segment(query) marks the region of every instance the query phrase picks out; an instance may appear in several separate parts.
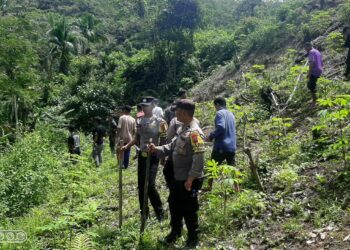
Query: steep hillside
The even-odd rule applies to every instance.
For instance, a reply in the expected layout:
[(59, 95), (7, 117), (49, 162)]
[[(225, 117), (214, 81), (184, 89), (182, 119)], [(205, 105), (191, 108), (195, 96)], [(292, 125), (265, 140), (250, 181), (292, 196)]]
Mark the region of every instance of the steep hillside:
[[(345, 63), (347, 52), (346, 48), (343, 48), (344, 41), (342, 35), (342, 29), (348, 25), (348, 17), (345, 13), (346, 5), (345, 1), (335, 1), (327, 2), (322, 11), (317, 1), (311, 1), (307, 2), (299, 1), (287, 3), (277, 11), (271, 13), (267, 18), (277, 21), (278, 31), (268, 27), (256, 26), (252, 33), (244, 33), (250, 39), (256, 48), (239, 59), (230, 62), (226, 65), (218, 66), (211, 75), (195, 86), (191, 91), (195, 99), (199, 101), (203, 101), (211, 99), (217, 95), (231, 96), (232, 95), (239, 96), (240, 88), (242, 84), (246, 81), (245, 74), (249, 72), (254, 65), (263, 65), (266, 74), (272, 74), (276, 71), (276, 67), (281, 69), (289, 67), (293, 65), (304, 64), (305, 60), (302, 56), (305, 52), (303, 46), (306, 41), (312, 41), (315, 47), (320, 50), (324, 58), (325, 65), (323, 76), (328, 79), (342, 80), (345, 67)], [(280, 81), (287, 76), (281, 74), (277, 81), (270, 81), (270, 86), (276, 90)], [(300, 14), (299, 20), (291, 19), (294, 14)], [(271, 42), (270, 48), (267, 49), (263, 47)], [(299, 81), (306, 82), (303, 76)], [(293, 6), (296, 9), (286, 11)], [(296, 53), (289, 53), (294, 49)], [(294, 59), (295, 63), (290, 64)]]

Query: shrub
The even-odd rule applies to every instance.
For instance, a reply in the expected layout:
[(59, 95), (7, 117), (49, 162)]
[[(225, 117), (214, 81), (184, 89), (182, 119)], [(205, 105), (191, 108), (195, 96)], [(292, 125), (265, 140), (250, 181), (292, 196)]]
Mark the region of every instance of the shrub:
[(313, 127), (314, 131), (323, 133), (319, 140), (323, 141), (331, 138), (330, 145), (324, 152), (325, 157), (333, 156), (337, 156), (342, 160), (344, 168), (349, 172), (349, 162), (350, 158), (348, 153), (350, 148), (349, 138), (350, 136), (349, 126), (350, 110), (350, 95), (340, 95), (332, 98), (322, 99), (317, 100), (321, 106), (325, 108), (325, 109), (319, 112), (320, 119), (320, 123)]
[(299, 175), (293, 169), (289, 168), (285, 169), (283, 169), (274, 173), (272, 176), (273, 184), (274, 188), (281, 189), (288, 191), (290, 191), (295, 183), (299, 180)]
[(350, 1), (348, 0), (344, 0), (343, 3), (338, 6), (338, 14), (340, 17), (343, 23), (350, 24)]
[(248, 218), (257, 217), (261, 215), (266, 209), (266, 204), (264, 199), (264, 195), (262, 193), (258, 193), (252, 190), (244, 190), (243, 192), (239, 193), (231, 204), (230, 209), (232, 211), (232, 215), (235, 220), (240, 221), (248, 217)]
[(304, 41), (310, 41), (319, 36), (323, 34), (330, 25), (332, 21), (332, 13), (329, 11), (314, 11), (316, 12), (312, 13), (310, 21), (303, 24), (302, 27), (302, 32), (304, 36)]
[(115, 106), (118, 100), (120, 102), (120, 97), (122, 93), (118, 86), (112, 86), (106, 83), (90, 82), (86, 84), (78, 87), (78, 91), (76, 95), (69, 98), (65, 101), (63, 111), (69, 111), (67, 116), (71, 119), (78, 125), (85, 130), (91, 130), (92, 122), (93, 117), (98, 116), (103, 117), (101, 118), (107, 117), (110, 112)]
[(197, 33), (195, 36), (195, 41), (196, 53), (199, 59), (204, 70), (208, 69), (211, 65), (223, 64), (224, 62), (232, 59), (236, 52), (236, 47), (233, 34), (231, 32), (223, 30), (209, 30), (211, 31)]
[[(62, 166), (60, 159), (62, 155), (61, 141), (57, 141), (57, 138), (65, 138), (62, 132), (55, 131), (51, 128), (43, 128), (33, 133), (25, 135), (23, 139), (19, 140), (9, 151), (0, 156), (0, 177), (1, 175), (0, 189), (0, 218), (4, 216), (18, 216), (24, 213), (30, 208), (41, 203), (45, 199), (49, 184), (49, 174)], [(52, 143), (55, 139), (55, 145)]]
[(331, 51), (334, 51), (340, 53), (344, 51), (344, 46), (343, 48), (344, 41), (344, 37), (342, 33), (340, 32), (332, 32), (327, 36), (326, 41), (326, 43), (329, 49), (331, 49)]

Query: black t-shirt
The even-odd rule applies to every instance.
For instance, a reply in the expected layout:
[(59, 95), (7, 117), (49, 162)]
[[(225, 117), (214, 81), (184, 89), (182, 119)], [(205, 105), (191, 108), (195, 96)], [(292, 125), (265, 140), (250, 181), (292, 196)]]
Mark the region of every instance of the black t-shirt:
[(164, 112), (164, 118), (168, 125), (169, 125), (171, 120), (175, 117), (175, 112), (173, 111), (171, 111), (171, 106), (169, 107), (167, 107)]
[(104, 127), (105, 126), (99, 125), (95, 127), (93, 131), (93, 138), (96, 138), (97, 136), (96, 143), (99, 144), (103, 144), (103, 139), (106, 133), (106, 131)]
[(350, 35), (347, 35), (346, 40), (344, 46), (350, 49)]
[(68, 138), (68, 146), (73, 147), (74, 147), (74, 140), (73, 135), (70, 135)]

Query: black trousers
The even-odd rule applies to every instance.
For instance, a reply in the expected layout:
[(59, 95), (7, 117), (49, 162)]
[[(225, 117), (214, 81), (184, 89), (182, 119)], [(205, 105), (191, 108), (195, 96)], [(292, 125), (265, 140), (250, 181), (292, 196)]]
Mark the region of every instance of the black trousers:
[(170, 224), (173, 232), (180, 234), (182, 229), (183, 223), (183, 218), (188, 230), (188, 234), (189, 238), (197, 236), (199, 227), (198, 222), (198, 212), (199, 208), (198, 197), (198, 192), (201, 188), (203, 183), (202, 179), (195, 179), (193, 182), (191, 191), (187, 191), (184, 186), (185, 181), (181, 181), (173, 180), (173, 181), (170, 187), (169, 202), (170, 216), (171, 214)]
[(174, 175), (173, 162), (172, 160), (168, 158), (165, 163), (163, 170), (163, 172), (167, 187), (171, 190), (171, 186), (173, 183), (174, 179)]
[(346, 65), (345, 74), (344, 74), (346, 77), (350, 75), (350, 47), (348, 50), (348, 53), (346, 61)]
[[(148, 187), (148, 197), (154, 209), (157, 216), (163, 215), (163, 211), (162, 204), (159, 193), (157, 192), (155, 184), (158, 168), (159, 160), (155, 155), (151, 155), (150, 164), (150, 172), (148, 182), (149, 180)], [(145, 178), (146, 176), (147, 157), (143, 157), (139, 152), (138, 159), (138, 182), (139, 198), (140, 210), (142, 214), (143, 207)], [(147, 206), (145, 213), (148, 215), (149, 211)]]
[[(167, 186), (169, 190), (169, 194), (168, 199), (170, 215), (170, 223), (171, 225), (174, 224), (173, 221), (176, 220), (174, 212), (176, 211), (176, 207), (173, 207), (175, 203), (174, 202), (170, 202), (170, 198), (173, 197), (174, 197), (175, 184), (174, 173), (173, 163), (172, 159), (168, 158), (164, 166), (163, 171), (164, 176), (166, 183)], [(178, 233), (182, 232), (180, 231), (182, 230), (177, 228), (175, 231), (179, 231)], [(182, 223), (180, 227), (182, 228)], [(173, 227), (172, 228), (174, 231)]]
[(76, 147), (78, 148), (75, 148), (71, 150), (69, 150), (70, 155), (71, 154), (74, 154), (81, 155), (80, 147)]
[(311, 93), (316, 93), (317, 85), (317, 81), (319, 77), (317, 76), (311, 75), (309, 80), (307, 84), (307, 86)]
[(214, 150), (213, 149), (211, 156), (212, 159), (219, 163), (220, 166), (226, 159), (226, 161), (227, 165), (234, 166), (235, 164), (235, 152), (222, 152)]

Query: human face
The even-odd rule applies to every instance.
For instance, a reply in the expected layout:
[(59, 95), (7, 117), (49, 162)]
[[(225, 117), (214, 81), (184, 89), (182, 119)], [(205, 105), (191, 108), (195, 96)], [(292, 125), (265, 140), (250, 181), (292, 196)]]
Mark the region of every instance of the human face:
[(184, 121), (184, 110), (177, 108), (175, 112), (176, 117), (178, 121), (183, 123)]
[(221, 107), (219, 104), (214, 104), (214, 106), (217, 112)]
[(305, 46), (304, 48), (307, 53), (311, 51), (312, 50), (312, 46)]
[(142, 105), (142, 109), (146, 116), (148, 116), (152, 114), (152, 111), (154, 107), (153, 105), (147, 105), (149, 106), (145, 105)]

